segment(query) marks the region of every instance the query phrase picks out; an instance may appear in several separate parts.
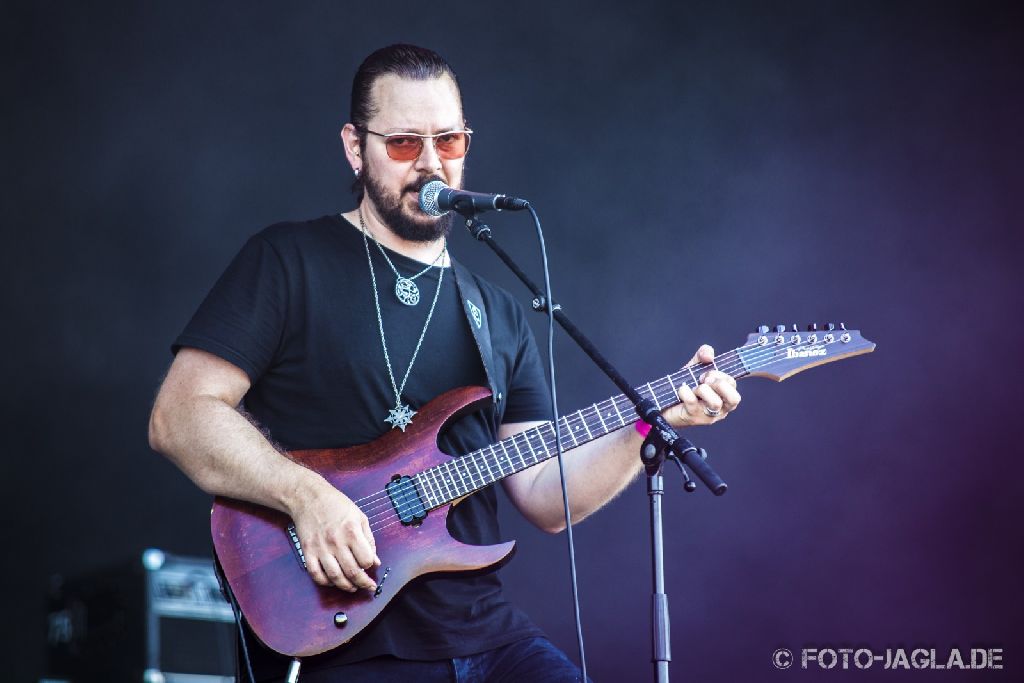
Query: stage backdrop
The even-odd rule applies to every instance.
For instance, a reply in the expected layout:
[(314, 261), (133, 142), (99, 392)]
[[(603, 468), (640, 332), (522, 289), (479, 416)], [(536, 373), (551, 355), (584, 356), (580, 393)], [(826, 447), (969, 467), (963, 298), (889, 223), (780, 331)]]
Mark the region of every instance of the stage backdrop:
[[(801, 680), (799, 651), (810, 648), (1004, 648), (1004, 672), (971, 673), (986, 680), (1020, 680), (1024, 629), (1020, 555), (1024, 498), (1019, 378), (1022, 136), (1021, 13), (995, 3), (450, 3), (93, 3), (43, 2), (7, 9), (4, 25), (3, 211), (4, 481), (4, 680), (29, 681), (41, 674), (46, 590), (51, 573), (73, 575), (154, 547), (185, 554), (208, 554), (208, 497), (147, 446), (146, 423), (153, 395), (171, 359), (168, 346), (244, 239), (270, 222), (336, 213), (353, 206), (338, 130), (347, 118), (351, 75), (367, 52), (396, 40), (424, 44), (443, 52), (461, 76), (467, 119), (477, 132), (468, 166), (468, 188), (527, 196), (544, 219), (557, 300), (637, 384), (678, 368), (701, 342), (731, 349), (759, 324), (844, 322), (878, 344), (876, 353), (813, 370), (779, 385), (756, 379), (742, 381), (743, 406), (723, 424), (690, 432), (731, 486), (726, 497), (684, 493), (676, 471), (669, 472), (665, 514), (674, 675), (680, 680)], [(647, 498), (640, 480), (577, 529), (577, 552), (590, 671), (597, 681), (644, 680), (650, 669)], [(505, 504), (503, 533), (520, 541), (519, 555), (503, 573), (509, 594), (575, 659), (565, 542), (532, 529)], [(617, 393), (560, 334), (556, 346), (563, 411)], [(526, 292), (486, 249), (458, 230), (452, 253), (527, 302)], [(503, 243), (537, 272), (536, 240), (525, 216), (500, 215), (492, 222)], [(814, 678), (871, 681), (882, 670), (822, 671)], [(771, 656), (782, 647), (799, 659), (791, 670), (776, 670)], [(910, 670), (891, 680), (957, 678)]]

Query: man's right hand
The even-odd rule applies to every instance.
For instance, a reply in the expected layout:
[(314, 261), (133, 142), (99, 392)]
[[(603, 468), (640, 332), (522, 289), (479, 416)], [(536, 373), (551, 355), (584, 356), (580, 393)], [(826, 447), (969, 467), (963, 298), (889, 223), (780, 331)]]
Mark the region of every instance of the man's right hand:
[(353, 593), (360, 588), (375, 590), (376, 584), (366, 571), (381, 563), (376, 554), (375, 541), (366, 515), (345, 495), (324, 480), (312, 495), (302, 499), (295, 507), (292, 514), (309, 572), (316, 583), (322, 586), (333, 586)]

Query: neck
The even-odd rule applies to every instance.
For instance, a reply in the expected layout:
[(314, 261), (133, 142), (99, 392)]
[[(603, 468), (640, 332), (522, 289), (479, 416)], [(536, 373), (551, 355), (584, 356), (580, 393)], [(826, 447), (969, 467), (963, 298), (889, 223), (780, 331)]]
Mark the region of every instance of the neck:
[[(370, 235), (382, 245), (402, 255), (427, 265), (435, 262), (440, 251), (444, 246), (444, 238), (427, 242), (405, 240), (394, 233), (380, 217), (374, 205), (365, 196), (358, 209), (342, 214), (345, 219), (358, 230), (361, 230), (359, 213), (361, 209), (364, 224)], [(438, 265), (445, 266), (450, 265), (447, 253), (445, 253)]]

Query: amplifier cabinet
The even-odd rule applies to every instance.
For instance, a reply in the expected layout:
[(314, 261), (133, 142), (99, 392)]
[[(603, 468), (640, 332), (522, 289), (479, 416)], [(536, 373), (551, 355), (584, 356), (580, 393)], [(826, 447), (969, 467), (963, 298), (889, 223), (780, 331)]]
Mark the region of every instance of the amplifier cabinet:
[(129, 683), (233, 683), (235, 670), (235, 625), (232, 610), (223, 597), (210, 559), (174, 555), (150, 548), (129, 562), (66, 580), (56, 579), (51, 593), (47, 623), (47, 680), (83, 683), (122, 681)]

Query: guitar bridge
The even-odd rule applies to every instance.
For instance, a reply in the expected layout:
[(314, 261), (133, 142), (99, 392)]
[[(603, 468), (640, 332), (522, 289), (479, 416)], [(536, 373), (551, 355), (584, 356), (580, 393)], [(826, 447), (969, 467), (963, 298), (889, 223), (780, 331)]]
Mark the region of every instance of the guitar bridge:
[(414, 482), (411, 477), (395, 474), (386, 486), (386, 491), (402, 525), (419, 525), (427, 514), (426, 509)]
[(307, 565), (304, 556), (300, 541), (294, 524), (290, 524), (285, 528), (291, 540), (293, 549), (298, 559), (301, 563), (304, 569), (307, 569)]

